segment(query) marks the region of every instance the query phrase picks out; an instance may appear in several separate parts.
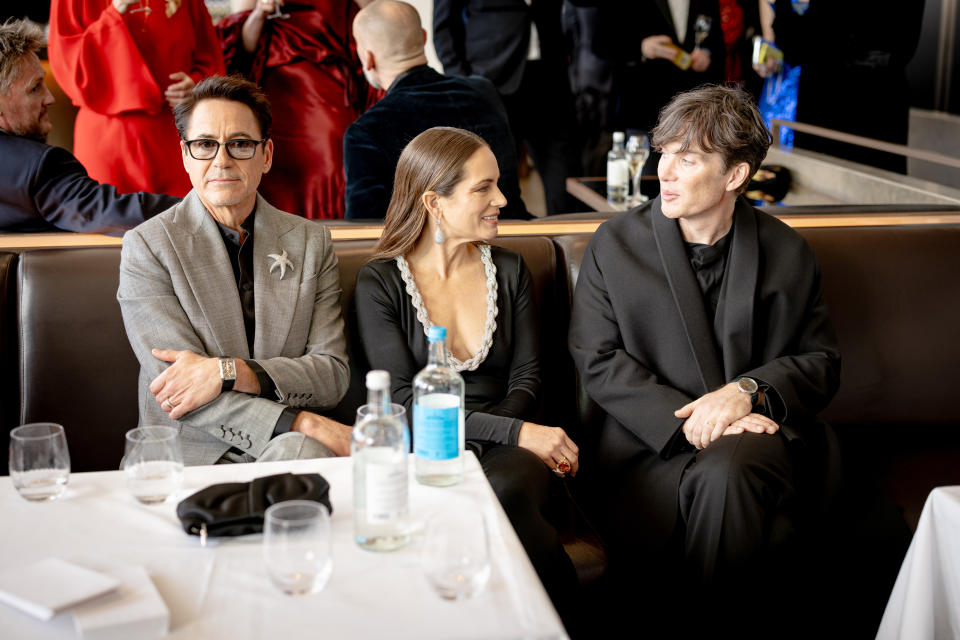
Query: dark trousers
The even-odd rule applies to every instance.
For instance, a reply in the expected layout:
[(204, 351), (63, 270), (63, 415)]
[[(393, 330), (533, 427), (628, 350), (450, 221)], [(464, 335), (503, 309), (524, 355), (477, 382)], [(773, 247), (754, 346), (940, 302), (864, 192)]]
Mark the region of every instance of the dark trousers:
[(745, 434), (724, 436), (696, 454), (682, 476), (679, 489), (679, 512), (678, 537), (682, 537), (682, 544), (690, 578), (698, 580), (705, 588), (715, 584), (724, 589), (731, 580), (737, 580), (768, 565), (793, 538), (796, 501), (793, 462), (786, 439), (781, 434)]
[[(539, 61), (527, 61), (519, 89), (510, 95), (502, 95), (512, 133), (518, 146), (524, 142), (544, 185), (547, 214), (576, 212), (578, 208), (577, 201), (566, 193), (566, 177), (579, 175), (579, 164), (572, 135), (576, 128), (573, 100), (565, 68), (554, 68)], [(518, 153), (518, 158), (522, 160), (523, 156)]]
[(564, 549), (558, 532), (548, 518), (551, 507), (552, 484), (559, 481), (536, 455), (528, 450), (515, 446), (483, 443), (483, 449), (479, 457), (481, 465), (490, 483), (561, 618), (569, 628), (571, 624), (569, 617), (575, 609), (576, 572), (570, 559)]

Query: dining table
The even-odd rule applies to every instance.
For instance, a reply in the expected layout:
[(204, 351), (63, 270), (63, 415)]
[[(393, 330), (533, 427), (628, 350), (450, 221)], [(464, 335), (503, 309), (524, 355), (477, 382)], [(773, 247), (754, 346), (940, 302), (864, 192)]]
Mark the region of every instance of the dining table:
[(960, 639), (960, 485), (934, 488), (926, 500), (916, 529), (885, 609), (877, 635), (878, 640)]
[[(564, 639), (567, 633), (474, 455), (466, 452), (464, 481), (452, 487), (429, 487), (416, 482), (410, 457), (408, 546), (389, 552), (366, 551), (355, 544), (353, 532), (353, 463), (350, 457), (190, 467), (184, 468), (182, 488), (160, 505), (141, 504), (129, 493), (123, 471), (72, 473), (64, 493), (58, 499), (43, 503), (27, 501), (18, 495), (8, 475), (0, 478), (0, 572), (17, 569), (48, 558), (58, 558), (98, 572), (126, 566), (143, 567), (169, 612), (168, 638), (197, 639), (311, 638), (448, 639)], [(332, 572), (322, 591), (307, 595), (285, 595), (270, 582), (263, 557), (262, 533), (229, 538), (210, 537), (203, 543), (200, 537), (186, 534), (176, 514), (177, 503), (196, 491), (216, 483), (241, 482), (285, 472), (320, 474), (330, 483)], [(424, 525), (435, 513), (464, 513), (480, 510), (487, 527), (491, 573), (486, 588), (475, 597), (453, 601), (443, 599), (432, 590), (421, 567), (424, 544)], [(0, 603), (0, 638), (76, 638), (70, 610), (44, 622)]]

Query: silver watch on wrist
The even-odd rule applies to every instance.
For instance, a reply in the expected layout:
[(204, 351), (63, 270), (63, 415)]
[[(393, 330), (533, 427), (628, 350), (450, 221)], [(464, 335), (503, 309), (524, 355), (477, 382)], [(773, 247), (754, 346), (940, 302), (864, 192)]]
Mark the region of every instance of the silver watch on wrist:
[(737, 390), (750, 396), (752, 406), (756, 406), (758, 404), (759, 396), (759, 386), (756, 380), (748, 377), (742, 377), (737, 380)]
[(235, 360), (232, 358), (224, 358), (222, 357), (218, 359), (219, 367), (219, 373), (222, 383), (221, 392), (224, 392), (232, 390), (236, 381), (236, 369)]

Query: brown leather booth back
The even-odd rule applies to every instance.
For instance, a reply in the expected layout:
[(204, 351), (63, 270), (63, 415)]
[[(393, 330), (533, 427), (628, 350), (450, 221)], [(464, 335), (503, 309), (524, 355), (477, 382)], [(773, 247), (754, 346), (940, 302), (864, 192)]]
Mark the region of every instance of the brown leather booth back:
[(6, 453), (10, 430), (18, 424), (18, 396), (16, 324), (16, 272), (17, 254), (0, 251), (0, 435), (0, 475), (6, 475), (8, 471), (8, 457)]
[(139, 366), (126, 338), (116, 294), (118, 284), (120, 252), (118, 248), (75, 248), (26, 252), (20, 255), (19, 278), (20, 375), (20, 422), (50, 421), (62, 424), (66, 433), (74, 471), (118, 469), (124, 448), (124, 432), (138, 425), (137, 382)]
[(800, 229), (818, 256), (823, 275), (825, 295), (838, 334), (842, 356), (841, 389), (822, 417), (835, 424), (960, 424), (960, 405), (956, 402), (960, 373), (960, 227), (899, 227), (821, 228)]

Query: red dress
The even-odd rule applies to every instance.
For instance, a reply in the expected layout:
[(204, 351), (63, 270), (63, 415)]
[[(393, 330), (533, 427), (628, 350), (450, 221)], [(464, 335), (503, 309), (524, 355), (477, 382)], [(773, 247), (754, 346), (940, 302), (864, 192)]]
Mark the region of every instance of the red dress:
[(343, 137), (346, 130), (379, 94), (370, 90), (363, 77), (351, 33), (352, 21), (358, 10), (354, 0), (305, 0), (286, 2), (281, 9), (291, 17), (266, 21), (255, 52), (248, 54), (243, 49), (240, 32), (249, 12), (244, 12), (224, 18), (217, 26), (228, 71), (246, 76), (263, 89), (271, 102), (275, 151), (272, 169), (262, 177), (260, 192), (276, 208), (312, 219), (343, 218), (345, 181), (343, 166)]
[[(74, 131), (74, 153), (94, 179), (116, 186), (120, 192), (148, 191), (183, 196), (192, 188), (184, 168), (172, 111), (163, 96), (171, 74), (183, 70), (196, 82), (210, 75), (225, 73), (223, 59), (211, 20), (202, 0), (143, 0), (120, 15), (108, 0), (52, 0), (48, 50), (52, 70), (62, 89), (79, 108)], [(150, 6), (151, 12), (131, 12), (141, 6)], [(165, 7), (177, 8), (168, 18)]]

